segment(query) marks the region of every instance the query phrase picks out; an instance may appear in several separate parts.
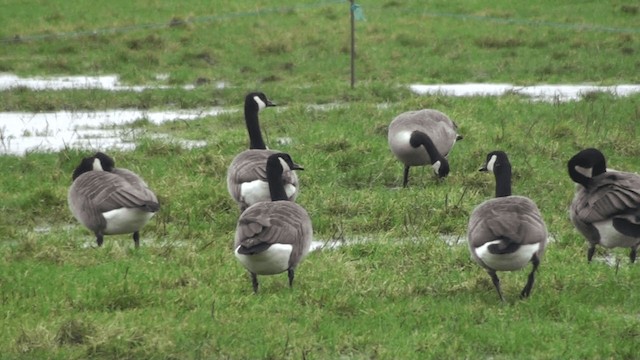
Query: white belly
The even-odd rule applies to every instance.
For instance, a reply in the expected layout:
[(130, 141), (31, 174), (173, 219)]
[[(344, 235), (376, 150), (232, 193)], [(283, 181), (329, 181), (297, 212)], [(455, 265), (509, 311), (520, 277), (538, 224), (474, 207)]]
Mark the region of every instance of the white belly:
[(155, 213), (145, 211), (133, 208), (120, 208), (102, 214), (106, 221), (107, 225), (104, 234), (119, 234), (132, 233), (140, 230), (149, 220)]
[(268, 275), (277, 274), (286, 271), (289, 267), (289, 262), (293, 247), (292, 245), (286, 244), (274, 244), (264, 251), (258, 254), (252, 255), (244, 255), (238, 253), (238, 247), (235, 251), (235, 255), (245, 268), (251, 272), (260, 275)]
[[(241, 184), (240, 196), (240, 200), (245, 203), (249, 206), (259, 202), (267, 201), (271, 201), (271, 197), (268, 182), (260, 180), (255, 180), (251, 182), (246, 182)], [(291, 184), (285, 184), (285, 191), (289, 199), (296, 191), (296, 187)]]
[(605, 247), (609, 248), (620, 247), (634, 247), (640, 244), (640, 238), (636, 238), (627, 236), (620, 233), (614, 228), (611, 220), (593, 223), (600, 235), (600, 244)]
[(541, 244), (534, 244), (524, 245), (514, 252), (506, 254), (494, 254), (490, 253), (488, 247), (493, 244), (498, 244), (500, 240), (489, 242), (475, 249), (477, 256), (481, 259), (484, 264), (492, 269), (499, 271), (512, 271), (521, 269), (527, 265), (531, 260), (532, 256), (539, 250)]

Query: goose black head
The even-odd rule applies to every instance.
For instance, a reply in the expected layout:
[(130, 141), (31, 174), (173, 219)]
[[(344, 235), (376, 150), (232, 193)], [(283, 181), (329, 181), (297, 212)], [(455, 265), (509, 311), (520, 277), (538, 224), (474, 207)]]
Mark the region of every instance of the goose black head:
[(488, 153), (484, 165), (478, 170), (481, 171), (490, 172), (494, 174), (496, 180), (495, 193), (495, 197), (505, 197), (511, 195), (511, 183), (512, 169), (507, 154), (503, 151), (493, 151)]
[(450, 169), (448, 161), (444, 158), (433, 162), (432, 167), (435, 173), (438, 178), (442, 179), (449, 175)]
[(409, 140), (409, 144), (414, 148), (418, 148), (422, 145), (429, 156), (433, 170), (438, 178), (442, 179), (448, 175), (450, 170), (448, 160), (439, 153), (431, 138), (424, 132), (416, 130), (411, 133)]
[(92, 156), (83, 158), (79, 164), (74, 171), (72, 176), (72, 180), (74, 180), (81, 175), (87, 172), (92, 171), (111, 171), (115, 166), (114, 160), (104, 153), (99, 152)]
[(288, 196), (285, 190), (282, 178), (284, 172), (286, 168), (293, 170), (304, 170), (301, 166), (295, 164), (289, 155), (285, 153), (276, 153), (268, 156), (266, 167), (267, 179), (269, 186), (270, 193), (272, 201), (288, 200)]
[(499, 173), (507, 169), (511, 170), (511, 165), (508, 158), (507, 154), (503, 151), (493, 151), (488, 153), (484, 165), (478, 170), (481, 171), (496, 173)]
[(301, 165), (297, 164), (294, 162), (293, 161), (289, 154), (285, 153), (280, 153), (279, 155), (279, 159), (280, 158), (286, 162), (290, 170), (304, 170), (304, 169)]
[(572, 157), (567, 163), (569, 175), (573, 181), (586, 187), (588, 185), (592, 178), (606, 172), (606, 160), (602, 152), (594, 148), (588, 148), (583, 150), (582, 150)]
[(94, 166), (93, 170), (95, 170), (112, 171), (115, 166), (115, 162), (113, 158), (110, 157), (104, 153), (100, 152), (98, 152), (92, 157), (98, 162), (94, 161)]
[(284, 172), (284, 167), (285, 163), (290, 170), (304, 170), (304, 168), (298, 164), (294, 162), (289, 154), (285, 153), (276, 153), (271, 155), (270, 155), (267, 161), (267, 169), (271, 168), (275, 169), (280, 173)]
[(269, 100), (265, 94), (261, 92), (252, 92), (247, 94), (245, 98), (245, 111), (249, 110), (251, 111), (258, 112), (263, 109), (267, 107), (272, 107), (277, 105), (270, 100)]

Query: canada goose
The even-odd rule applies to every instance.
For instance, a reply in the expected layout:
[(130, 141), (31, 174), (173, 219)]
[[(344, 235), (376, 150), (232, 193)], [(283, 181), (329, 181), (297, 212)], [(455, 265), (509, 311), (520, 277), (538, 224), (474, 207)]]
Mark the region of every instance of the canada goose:
[(417, 111), (411, 111), (403, 113), (394, 118), (388, 129), (388, 143), (396, 158), (404, 164), (403, 187), (407, 187), (410, 167), (431, 164), (436, 175), (440, 178), (446, 177), (449, 172), (449, 164), (446, 158), (456, 141), (461, 140), (463, 137), (457, 133), (457, 125), (444, 114), (436, 110), (424, 109)]
[(145, 182), (136, 174), (126, 169), (115, 167), (114, 159), (99, 151), (93, 156), (84, 158), (72, 174), (73, 182), (68, 192), (68, 204), (72, 213), (76, 219), (89, 229), (94, 232), (98, 246), (102, 246), (104, 235), (133, 233), (134, 247), (139, 248), (139, 231), (160, 208), (156, 195), (150, 190)]
[(529, 296), (534, 283), (534, 277), (544, 251), (547, 241), (547, 230), (539, 210), (535, 203), (527, 197), (511, 195), (511, 166), (506, 153), (499, 151), (493, 151), (487, 155), (486, 162), (480, 170), (494, 172), (496, 181), (495, 198), (485, 201), (476, 207), (472, 212), (468, 226), (468, 234), (469, 248), (473, 259), (488, 272), (501, 300), (504, 301), (496, 271), (512, 271), (524, 268), (529, 262), (533, 263), (533, 268), (521, 293), (521, 299)]
[(640, 176), (632, 173), (611, 170), (607, 171), (605, 157), (598, 149), (588, 148), (579, 152), (568, 161), (568, 171), (571, 178), (577, 185), (575, 195), (570, 207), (570, 219), (574, 225), (590, 244), (586, 258), (591, 261), (595, 251), (595, 246), (599, 244), (607, 248), (626, 247), (630, 248), (630, 262), (635, 262), (640, 242)]
[(282, 175), (294, 165), (288, 153), (277, 153), (269, 156), (266, 162), (267, 176), (270, 191), (271, 201), (261, 202), (251, 205), (241, 215), (237, 223), (234, 245), (235, 256), (250, 273), (254, 292), (258, 292), (258, 284), (257, 275), (270, 275), (288, 271), (289, 287), (293, 286), (294, 272), (296, 267), (309, 251), (312, 238), (312, 224), (308, 214), (304, 208), (288, 199), (282, 180)]
[[(272, 150), (268, 150), (263, 140), (260, 128), (258, 116), (259, 111), (267, 107), (276, 106), (262, 92), (252, 92), (245, 96), (244, 115), (250, 141), (250, 149), (242, 152), (234, 158), (227, 172), (227, 187), (231, 196), (238, 204), (241, 212), (251, 205), (261, 201), (270, 201), (269, 187), (267, 182), (265, 165), (268, 157), (279, 152)], [(298, 170), (295, 165), (290, 169), (286, 169), (282, 177), (288, 200), (295, 201), (298, 193), (298, 178), (294, 170)]]

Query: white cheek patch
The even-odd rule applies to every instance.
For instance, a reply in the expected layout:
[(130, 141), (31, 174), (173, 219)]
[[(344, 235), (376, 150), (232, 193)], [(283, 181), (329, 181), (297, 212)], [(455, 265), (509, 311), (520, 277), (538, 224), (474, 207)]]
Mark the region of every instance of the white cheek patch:
[(496, 155), (492, 155), (492, 156), (488, 162), (487, 163), (487, 170), (491, 172), (495, 172), (494, 171), (495, 164), (497, 160), (497, 156)]
[(281, 164), (283, 169), (283, 173), (290, 170), (289, 166), (285, 160), (279, 157), (279, 160)]
[(297, 190), (295, 186), (291, 184), (286, 184), (285, 187), (285, 192), (287, 196), (288, 199), (292, 198), (292, 197), (296, 192)]
[(441, 162), (439, 160), (432, 164), (432, 168), (433, 168), (436, 175), (440, 174), (439, 173), (439, 170), (441, 166)]
[(93, 164), (93, 170), (96, 171), (103, 171), (100, 160), (97, 158), (95, 158)]
[(259, 110), (266, 108), (266, 106), (265, 102), (261, 101), (263, 100), (259, 98), (261, 97), (255, 96), (253, 97), (254, 101), (258, 104)]
[(574, 167), (577, 172), (588, 178), (592, 178), (592, 176), (593, 168), (587, 168), (575, 165), (577, 166)]

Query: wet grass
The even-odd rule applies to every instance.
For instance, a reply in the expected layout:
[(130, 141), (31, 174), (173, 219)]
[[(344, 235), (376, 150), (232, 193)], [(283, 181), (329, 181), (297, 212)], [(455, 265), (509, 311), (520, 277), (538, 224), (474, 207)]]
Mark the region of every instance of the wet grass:
[[(414, 96), (381, 108), (375, 103), (358, 102), (319, 111), (300, 104), (266, 110), (261, 117), (270, 145), (280, 137), (291, 137), (289, 144), (277, 146), (306, 167), (300, 175), (303, 188), (299, 201), (312, 215), (316, 238), (345, 240), (366, 236), (370, 241), (312, 253), (299, 269), (294, 289), (287, 289), (285, 276), (264, 277), (261, 295), (252, 296), (249, 278), (233, 257), (230, 248), (238, 212), (226, 191), (224, 178), (229, 161), (247, 145), (240, 112), (162, 125), (138, 124), (146, 133), (165, 132), (208, 142), (207, 147), (189, 150), (142, 138), (134, 152), (112, 152), (118, 164), (141, 173), (158, 194), (164, 209), (142, 230), (142, 248), (136, 252), (129, 236), (108, 236), (103, 249), (92, 249), (93, 237), (70, 216), (65, 199), (72, 169), (84, 153), (72, 149), (52, 154), (30, 153), (23, 157), (0, 156), (3, 216), (0, 220), (3, 327), (0, 343), (10, 357), (165, 358), (333, 358), (337, 357), (424, 358), (494, 357), (563, 358), (633, 357), (640, 330), (639, 298), (634, 290), (637, 266), (629, 266), (626, 251), (612, 251), (619, 261), (617, 269), (598, 262), (587, 265), (585, 244), (567, 220), (567, 208), (574, 188), (564, 169), (567, 158), (583, 146), (598, 146), (609, 156), (611, 167), (632, 170), (640, 167), (635, 136), (638, 130), (638, 96), (620, 99), (604, 96), (567, 104), (533, 103), (516, 96), (465, 99)], [(466, 246), (447, 246), (441, 235), (464, 236), (468, 215), (476, 204), (492, 196), (493, 178), (477, 171), (489, 150), (508, 150), (514, 166), (514, 193), (531, 196), (539, 205), (555, 242), (550, 245), (530, 300), (516, 300), (525, 280), (525, 271), (502, 275), (507, 304), (500, 304), (488, 276), (470, 260)], [(385, 126), (398, 112), (419, 107), (439, 108), (457, 121), (464, 136), (451, 155), (452, 174), (444, 181), (435, 180), (429, 169), (413, 169), (410, 188), (400, 190), (401, 168), (387, 149)]]
[[(117, 12), (105, 4), (86, 9), (86, 5), (71, 1), (64, 4), (4, 4), (0, 34), (0, 70), (25, 76), (37, 74), (118, 74), (128, 84), (198, 85), (197, 91), (147, 92), (140, 94), (112, 94), (93, 91), (92, 96), (103, 101), (80, 101), (87, 96), (71, 92), (45, 92), (23, 99), (16, 91), (4, 92), (0, 108), (42, 111), (76, 106), (85, 108), (120, 107), (189, 107), (231, 103), (248, 90), (258, 88), (281, 95), (286, 100), (297, 98), (314, 104), (368, 98), (378, 101), (397, 101), (404, 93), (390, 86), (412, 83), (507, 82), (522, 85), (540, 83), (584, 83), (611, 84), (640, 82), (637, 57), (639, 49), (637, 6), (631, 3), (552, 4), (523, 2), (466, 2), (464, 7), (443, 1), (424, 4), (418, 0), (363, 4), (366, 20), (357, 23), (357, 80), (361, 91), (349, 91), (349, 14), (347, 2), (323, 1), (285, 2), (270, 0), (257, 5), (247, 1), (219, 4), (172, 2), (165, 4), (138, 2), (123, 4)], [(222, 91), (216, 87), (220, 81), (232, 88)], [(158, 81), (157, 74), (167, 74), (166, 80)], [(154, 12), (144, 11), (148, 6), (154, 6)]]
[[(214, 21), (190, 21), (213, 13), (212, 4), (188, 2), (86, 4), (81, 2), (3, 3), (0, 38), (19, 38), (0, 43), (0, 70), (24, 75), (119, 74), (128, 84), (198, 84), (194, 90), (169, 89), (138, 92), (10, 90), (1, 92), (0, 110), (35, 111), (128, 108), (190, 108), (219, 106), (240, 108), (245, 91), (259, 88), (281, 106), (262, 112), (263, 129), (270, 147), (289, 152), (306, 170), (300, 173), (302, 191), (298, 201), (311, 213), (316, 239), (370, 240), (310, 254), (298, 269), (294, 289), (288, 289), (285, 275), (262, 278), (261, 294), (253, 296), (249, 278), (230, 253), (238, 213), (225, 188), (225, 174), (232, 157), (248, 146), (241, 112), (159, 125), (137, 121), (136, 151), (112, 153), (118, 165), (140, 173), (158, 195), (163, 208), (142, 231), (142, 247), (136, 251), (129, 236), (107, 236), (103, 249), (92, 248), (94, 238), (72, 218), (65, 200), (73, 169), (85, 153), (71, 148), (55, 153), (28, 152), (25, 156), (0, 156), (0, 313), (2, 358), (188, 359), (233, 358), (314, 359), (363, 358), (635, 358), (640, 337), (640, 298), (637, 291), (638, 266), (629, 266), (626, 251), (611, 251), (619, 266), (586, 262), (586, 245), (568, 221), (567, 210), (574, 188), (566, 173), (566, 160), (580, 148), (594, 146), (605, 151), (610, 167), (631, 171), (640, 170), (640, 97), (617, 98), (601, 93), (586, 94), (580, 102), (536, 103), (514, 94), (498, 97), (457, 98), (413, 95), (406, 87), (409, 83), (512, 82), (517, 84), (587, 82), (610, 84), (639, 82), (637, 30), (638, 6), (630, 2), (563, 4), (555, 2), (441, 2), (389, 1), (363, 5), (367, 21), (358, 23), (358, 81), (356, 89), (348, 89), (348, 4), (339, 2), (322, 5), (265, 0), (258, 5), (243, 0), (216, 5), (215, 13), (248, 14)], [(475, 205), (492, 196), (493, 178), (477, 171), (488, 151), (507, 150), (514, 167), (514, 193), (531, 197), (538, 203), (555, 242), (549, 246), (530, 300), (516, 299), (527, 277), (524, 271), (501, 275), (507, 304), (500, 304), (487, 274), (471, 262), (466, 246), (450, 246), (440, 237), (464, 237), (469, 214)], [(445, 181), (435, 180), (429, 168), (413, 169), (409, 189), (400, 189), (402, 169), (387, 149), (386, 126), (397, 113), (417, 108), (436, 108), (455, 118), (465, 139), (456, 145), (450, 157), (452, 172)], [(143, 24), (167, 24), (161, 28), (34, 40), (28, 36)], [(189, 149), (152, 138), (157, 132), (208, 143), (204, 148)], [(287, 5), (299, 7), (289, 11), (248, 13)], [(321, 110), (308, 104), (338, 104)], [(616, 31), (592, 30), (597, 26), (623, 29)], [(230, 85), (219, 89), (218, 80)]]

